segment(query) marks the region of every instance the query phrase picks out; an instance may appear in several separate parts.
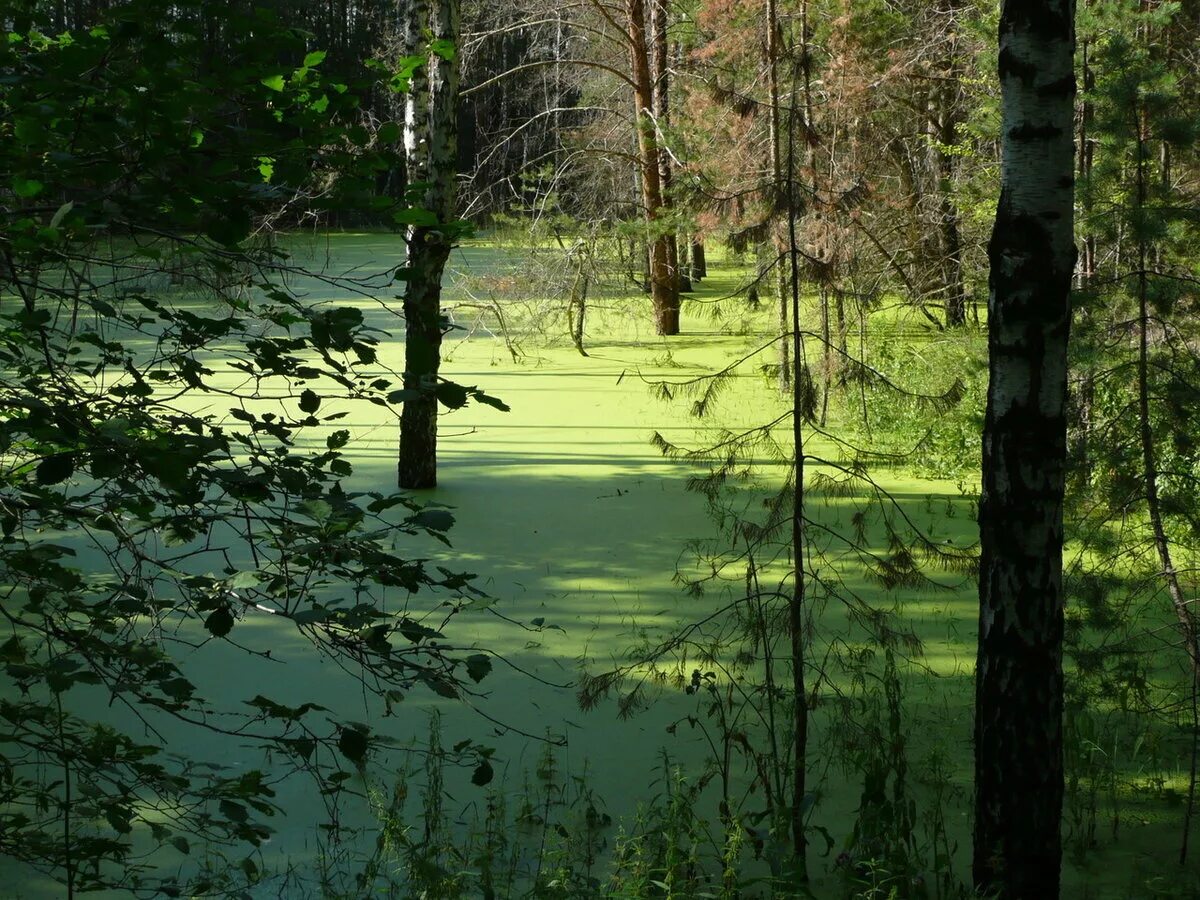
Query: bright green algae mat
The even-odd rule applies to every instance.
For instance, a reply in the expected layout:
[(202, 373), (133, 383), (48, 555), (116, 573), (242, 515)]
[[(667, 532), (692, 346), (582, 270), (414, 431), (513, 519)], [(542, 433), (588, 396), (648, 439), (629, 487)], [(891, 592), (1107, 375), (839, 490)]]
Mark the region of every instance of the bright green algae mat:
[[(703, 700), (666, 687), (645, 713), (619, 721), (611, 702), (590, 713), (579, 712), (572, 683), (582, 662), (595, 671), (611, 666), (648, 633), (663, 636), (710, 613), (722, 601), (716, 594), (689, 599), (671, 576), (691, 566), (687, 543), (717, 533), (700, 497), (684, 489), (695, 465), (667, 460), (649, 443), (653, 432), (692, 447), (720, 432), (771, 420), (783, 410), (776, 390), (749, 365), (705, 421), (689, 417), (686, 402), (657, 400), (651, 382), (677, 381), (719, 368), (762, 341), (762, 335), (721, 334), (695, 304), (685, 304), (684, 335), (665, 339), (651, 333), (648, 299), (632, 298), (629, 319), (601, 314), (589, 336), (587, 359), (568, 347), (534, 348), (516, 362), (497, 338), (448, 339), (443, 375), (501, 398), (512, 408), (507, 414), (478, 404), (445, 415), (440, 422), (439, 487), (421, 497), (455, 508), (451, 547), (405, 540), (400, 551), (429, 557), (454, 570), (474, 572), (504, 618), (481, 614), (456, 618), (446, 627), (449, 640), (494, 649), (501, 657), (475, 703), (489, 718), (526, 734), (565, 736), (558, 763), (567, 773), (582, 774), (614, 820), (627, 820), (662, 787), (661, 747), (667, 749), (686, 776), (697, 778), (708, 750), (697, 729), (667, 727), (692, 713), (702, 718)], [(919, 664), (901, 665), (912, 795), (923, 812), (933, 796), (922, 780), (934, 757), (940, 760), (945, 821), (958, 877), (968, 877), (972, 690), (975, 626), (975, 587), (958, 576), (933, 573), (947, 588), (886, 591), (865, 578), (860, 566), (835, 559), (829, 563), (853, 589), (879, 607), (896, 611), (924, 642)], [(445, 747), (469, 736), (497, 748), (497, 778), (491, 787), (518, 797), (543, 748), (456, 703), (424, 693), (411, 694), (385, 719), (353, 677), (313, 654), (289, 625), (266, 616), (241, 620), (236, 629), (272, 645), (272, 660), (255, 659), (217, 640), (181, 661), (201, 693), (228, 707), (261, 693), (285, 703), (316, 702), (404, 743), (424, 739), (430, 709), (440, 710)], [(1155, 841), (1173, 833), (1177, 822), (1155, 808), (1131, 808), (1119, 843), (1090, 854), (1086, 871), (1068, 866), (1069, 896), (1126, 896), (1133, 872), (1161, 853)], [(918, 479), (900, 470), (879, 469), (873, 475), (932, 537), (965, 546), (974, 542), (974, 525), (957, 483)], [(328, 427), (350, 430), (351, 490), (393, 489), (398, 424), (385, 409), (329, 402), (320, 414), (343, 409), (348, 415)], [(840, 843), (851, 833), (862, 789), (861, 778), (847, 777), (830, 756), (827, 730), (833, 710), (819, 704), (812, 712), (810, 781), (822, 795), (812, 818)], [(280, 783), (278, 800), (286, 813), (267, 822), (276, 832), (262, 853), (267, 870), (313, 864), (322, 809), (309, 784), (300, 777)], [(396, 237), (376, 234), (303, 239), (304, 253), (329, 253), (328, 271), (375, 271), (400, 262), (403, 247)], [(402, 369), (402, 327), (394, 292), (381, 303), (342, 293), (318, 280), (297, 283), (314, 301), (359, 305), (369, 324), (393, 335), (381, 345), (380, 368)], [(198, 758), (219, 760), (236, 773), (272, 763), (238, 742), (168, 726), (164, 733)], [(510, 266), (513, 256), (482, 245), (457, 252), (452, 264), (474, 278)], [(810, 514), (834, 528), (849, 528), (856, 500), (813, 495)], [(35, 875), (0, 873), (3, 897), (57, 897), (58, 889)], [(484, 792), (466, 783), (469, 772), (450, 777), (451, 819), (482, 807)], [(817, 895), (837, 895), (840, 878), (818, 840), (811, 855)], [(716, 267), (695, 298), (712, 301), (736, 289), (742, 270)], [(830, 601), (814, 623), (819, 637), (850, 634), (843, 609)], [(92, 694), (83, 712), (129, 725)], [(219, 384), (234, 386), (245, 376), (211, 361)], [(224, 399), (200, 396), (190, 402), (220, 412)], [(834, 447), (818, 439), (809, 452), (839, 456)], [(763, 480), (782, 477), (782, 469), (765, 466)], [(374, 783), (387, 788), (387, 773), (370, 771)], [(314, 428), (308, 440), (324, 440), (324, 430)], [(716, 820), (715, 795), (705, 817)]]

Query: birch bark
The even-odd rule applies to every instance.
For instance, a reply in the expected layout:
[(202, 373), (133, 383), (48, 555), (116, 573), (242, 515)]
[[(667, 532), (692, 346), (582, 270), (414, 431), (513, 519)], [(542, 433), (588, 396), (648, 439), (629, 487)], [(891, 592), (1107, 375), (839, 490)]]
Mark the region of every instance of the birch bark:
[[(406, 236), (408, 279), (404, 296), (405, 332), (404, 388), (410, 392), (401, 414), (398, 472), (398, 485), (405, 489), (431, 488), (437, 485), (437, 388), (444, 320), (440, 304), (442, 275), (453, 244), (457, 164), (457, 119), (459, 72), (457, 49), (461, 0), (402, 0), (406, 54), (427, 54), (426, 65), (415, 71), (405, 106), (404, 140), (409, 197), (436, 219), (435, 223), (409, 226)], [(425, 27), (433, 38), (433, 51), (425, 50)]]
[(1058, 897), (1061, 865), (1063, 636), (1062, 527), (1066, 440), (1067, 349), (1070, 323), (1070, 291), (1075, 259), (1073, 237), (1074, 0), (1003, 0), (999, 30), (999, 72), (1002, 94), (1001, 193), (990, 245), (989, 346), (990, 376), (983, 445), (983, 487), (979, 514), (981, 548), (979, 644), (976, 677), (974, 879), (982, 893), (1007, 899)]

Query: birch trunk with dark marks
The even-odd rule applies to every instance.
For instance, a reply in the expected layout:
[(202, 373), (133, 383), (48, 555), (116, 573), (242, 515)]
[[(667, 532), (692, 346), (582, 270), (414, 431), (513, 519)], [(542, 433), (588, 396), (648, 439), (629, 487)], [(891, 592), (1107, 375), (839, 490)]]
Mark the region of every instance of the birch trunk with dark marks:
[(404, 402), (401, 418), (398, 470), (398, 485), (404, 489), (433, 488), (437, 483), (437, 387), (444, 322), (440, 304), (442, 274), (452, 246), (454, 228), (459, 64), (456, 52), (435, 53), (426, 51), (425, 29), (441, 47), (457, 47), (461, 0), (406, 0), (401, 5), (404, 17), (406, 54), (428, 53), (427, 65), (415, 71), (405, 106), (404, 143), (409, 185), (425, 184), (424, 190), (417, 189), (418, 206), (434, 215), (437, 223), (410, 226), (406, 235), (408, 279), (403, 302), (405, 318), (405, 355), (404, 388), (411, 393)]
[(643, 214), (649, 231), (649, 280), (656, 331), (659, 335), (676, 335), (679, 330), (679, 298), (670, 269), (668, 241), (660, 222), (664, 207), (658, 143), (654, 118), (654, 91), (651, 73), (647, 32), (645, 0), (625, 0), (630, 58), (630, 78), (634, 89)]
[(1066, 446), (1067, 353), (1074, 261), (1073, 224), (1074, 0), (1003, 0), (999, 30), (999, 72), (1001, 87), (1001, 192), (989, 249), (989, 384), (983, 446), (983, 485), (979, 514), (981, 541), (979, 646), (976, 670), (974, 880), (980, 893), (1009, 900), (1059, 897), (1063, 779), (1062, 713), (1063, 709), (1062, 639), (1063, 635), (1062, 525)]

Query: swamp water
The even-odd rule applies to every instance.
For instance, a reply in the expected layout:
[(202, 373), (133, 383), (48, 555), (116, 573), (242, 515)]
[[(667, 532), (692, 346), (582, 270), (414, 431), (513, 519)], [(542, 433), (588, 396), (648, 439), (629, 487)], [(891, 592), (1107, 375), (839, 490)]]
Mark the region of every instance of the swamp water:
[[(664, 340), (651, 334), (648, 300), (630, 299), (632, 321), (598, 318), (585, 359), (568, 347), (535, 349), (516, 362), (498, 338), (448, 339), (443, 375), (505, 400), (511, 413), (474, 404), (440, 419), (439, 487), (421, 497), (453, 508), (456, 523), (448, 535), (453, 546), (405, 539), (399, 552), (426, 556), (453, 570), (478, 573), (477, 585), (495, 599), (494, 612), (457, 616), (446, 629), (449, 640), (495, 652), (494, 672), (480, 684), (475, 710), (417, 688), (387, 716), (352, 675), (319, 658), (286, 622), (245, 617), (234, 630), (272, 647), (272, 660), (255, 659), (220, 641), (211, 641), (180, 661), (200, 693), (228, 709), (262, 692), (283, 703), (319, 702), (337, 719), (362, 721), (403, 746), (425, 742), (436, 709), (443, 747), (467, 738), (496, 748), (494, 781), (485, 789), (469, 784), (470, 769), (446, 772), (446, 821), (480, 822), (489, 791), (502, 792), (516, 809), (546, 746), (523, 735), (550, 736), (565, 743), (552, 751), (563, 782), (577, 778), (612, 821), (605, 836), (610, 851), (620, 823), (631, 828), (639, 807), (665, 792), (663, 749), (685, 779), (697, 779), (711, 753), (703, 731), (688, 724), (688, 715), (704, 721), (704, 699), (666, 684), (646, 711), (621, 721), (611, 702), (581, 713), (573, 686), (582, 665), (595, 673), (625, 661), (629, 647), (703, 619), (729, 597), (687, 597), (672, 575), (694, 571), (688, 541), (717, 535), (702, 498), (684, 488), (697, 466), (665, 460), (649, 441), (653, 431), (689, 447), (728, 428), (749, 427), (780, 415), (777, 391), (750, 367), (723, 396), (710, 421), (689, 418), (686, 403), (656, 400), (647, 381), (677, 381), (719, 368), (762, 338), (719, 333), (685, 305), (684, 336)], [(923, 654), (900, 667), (911, 786), (921, 828), (938, 829), (956, 876), (968, 876), (971, 692), (975, 605), (973, 586), (958, 576), (935, 575), (947, 588), (885, 591), (836, 554), (827, 565), (870, 604), (893, 611), (923, 639)], [(815, 836), (809, 855), (816, 896), (841, 896), (844, 881), (835, 859), (856, 824), (863, 788), (861, 776), (845, 772), (832, 754), (834, 703), (813, 708), (809, 784), (820, 794), (810, 821), (826, 830), (834, 846)], [(318, 893), (302, 876), (317, 869), (322, 851), (316, 836), (326, 810), (310, 784), (298, 776), (276, 786), (281, 813), (265, 822), (275, 833), (255, 859), (267, 876), (254, 896), (305, 897)], [(348, 415), (328, 428), (350, 429), (351, 491), (393, 489), (398, 422), (370, 404), (338, 406), (331, 401), (321, 412), (344, 408)], [(954, 483), (917, 480), (897, 470), (875, 473), (911, 518), (937, 538), (967, 547), (974, 539), (968, 506)], [(316, 302), (352, 303), (362, 308), (368, 324), (392, 334), (380, 347), (380, 365), (401, 370), (403, 322), (393, 314), (400, 301), (374, 302), (315, 281), (296, 284)], [(167, 744), (228, 767), (230, 775), (273, 765), (261, 752), (228, 738), (168, 725)], [(329, 272), (373, 269), (402, 254), (398, 239), (383, 235), (329, 237)], [(838, 603), (829, 600), (815, 619), (816, 653), (859, 640)], [(0, 896), (28, 900), (61, 896), (61, 888), (35, 874), (11, 868), (0, 874)], [(854, 499), (815, 495), (809, 512), (831, 528), (850, 529)], [(473, 277), (508, 265), (511, 258), (483, 246), (456, 253), (453, 264)], [(716, 269), (695, 297), (712, 300), (735, 287), (740, 272)], [(387, 794), (396, 778), (373, 761), (355, 786)], [(816, 689), (818, 699), (853, 694), (856, 686), (833, 675)], [(1091, 884), (1104, 867), (1094, 854), (1086, 869), (1069, 871), (1067, 885)], [(363, 803), (347, 811), (343, 824), (371, 829), (373, 815)], [(419, 833), (419, 778), (413, 778), (408, 808)], [(715, 823), (716, 799), (710, 790), (696, 814)], [(79, 711), (105, 718), (100, 697)], [(188, 864), (179, 854), (153, 861), (169, 867)], [(221, 399), (198, 397), (191, 402), (219, 410)], [(243, 377), (214, 365), (231, 386)], [(836, 449), (818, 441), (812, 450), (837, 455)], [(323, 441), (327, 430), (311, 429), (311, 441)], [(919, 838), (933, 860), (929, 834)], [(1115, 886), (1128, 881), (1107, 868)]]

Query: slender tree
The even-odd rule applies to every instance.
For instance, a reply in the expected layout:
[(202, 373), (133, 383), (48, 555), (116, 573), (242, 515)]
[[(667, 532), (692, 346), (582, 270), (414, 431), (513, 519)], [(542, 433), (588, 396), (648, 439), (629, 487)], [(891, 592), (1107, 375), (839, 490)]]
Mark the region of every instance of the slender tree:
[(659, 144), (654, 113), (656, 106), (644, 0), (626, 0), (626, 9), (631, 79), (634, 89), (643, 210), (650, 231), (649, 272), (656, 331), (662, 335), (673, 335), (679, 332), (679, 306), (678, 283), (671, 269), (669, 240), (659, 221), (665, 212)]
[[(418, 206), (406, 232), (408, 279), (404, 297), (406, 328), (404, 385), (406, 394), (401, 417), (398, 480), (401, 489), (433, 488), (437, 482), (437, 418), (440, 357), (443, 327), (440, 298), (442, 274), (455, 238), (455, 193), (459, 72), (457, 51), (460, 11), (459, 0), (403, 0), (405, 56), (427, 58), (413, 70), (405, 106), (404, 141), (410, 199)], [(425, 30), (433, 37), (426, 50)]]
[(1070, 292), (1075, 259), (1073, 224), (1074, 0), (1004, 0), (999, 25), (999, 72), (1002, 99), (1001, 192), (990, 246), (989, 341), (990, 374), (983, 447), (983, 486), (979, 514), (981, 550), (979, 643), (976, 679), (974, 879), (979, 890), (1007, 898), (1058, 897), (1061, 859), (1060, 823), (1063, 791), (1062, 559), (1067, 351), (1070, 322)]

